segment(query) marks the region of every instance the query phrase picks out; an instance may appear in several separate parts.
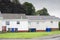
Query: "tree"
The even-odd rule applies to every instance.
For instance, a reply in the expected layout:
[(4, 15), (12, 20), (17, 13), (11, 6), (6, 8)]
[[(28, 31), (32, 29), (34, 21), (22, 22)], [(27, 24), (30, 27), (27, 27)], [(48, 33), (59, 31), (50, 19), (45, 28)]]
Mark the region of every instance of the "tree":
[(0, 0), (0, 4), (1, 2), (8, 3), (9, 2), (10, 4), (10, 0)]
[[(18, 0), (16, 0), (12, 2), (9, 0), (0, 0), (0, 11), (3, 13), (15, 13), (22, 14), (20, 13), (25, 14), (26, 14), (26, 10), (25, 10), (24, 6), (19, 3), (18, 4)], [(16, 3), (15, 4), (15, 2), (16, 2)]]
[(58, 23), (59, 25), (59, 31), (60, 29), (60, 22)]
[(36, 14), (37, 15), (43, 15), (47, 16), (48, 15), (49, 17), (49, 14), (46, 8), (44, 8), (42, 9), (37, 11)]
[(34, 8), (33, 4), (27, 2), (23, 3), (24, 7), (25, 5), (26, 15), (34, 15), (35, 13), (35, 6)]

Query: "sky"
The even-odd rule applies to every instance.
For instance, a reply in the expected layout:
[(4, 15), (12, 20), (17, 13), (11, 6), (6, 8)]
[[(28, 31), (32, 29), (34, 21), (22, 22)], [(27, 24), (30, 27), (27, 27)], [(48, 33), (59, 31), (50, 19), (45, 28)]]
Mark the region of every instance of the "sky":
[(21, 4), (25, 2), (28, 2), (33, 4), (36, 10), (39, 10), (43, 8), (43, 7), (47, 8), (48, 12), (51, 16), (55, 16), (60, 18), (60, 0), (19, 0)]

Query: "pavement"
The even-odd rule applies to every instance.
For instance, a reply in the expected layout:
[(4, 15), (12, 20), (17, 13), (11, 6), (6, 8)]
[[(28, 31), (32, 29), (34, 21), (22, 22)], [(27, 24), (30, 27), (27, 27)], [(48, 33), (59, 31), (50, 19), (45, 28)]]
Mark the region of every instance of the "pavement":
[(6, 39), (8, 38), (4, 39), (0, 38), (0, 40), (60, 40), (60, 34), (56, 35), (52, 35), (43, 37), (34, 38), (28, 39)]

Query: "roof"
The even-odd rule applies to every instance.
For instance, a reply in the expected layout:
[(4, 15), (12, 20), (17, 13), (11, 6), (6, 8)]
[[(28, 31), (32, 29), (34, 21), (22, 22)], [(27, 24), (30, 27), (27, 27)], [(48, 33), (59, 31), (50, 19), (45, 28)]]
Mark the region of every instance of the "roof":
[(26, 18), (25, 14), (2, 14), (3, 18), (6, 19), (22, 19), (20, 18), (25, 19), (26, 19)]
[(20, 18), (24, 19), (33, 20), (60, 20), (60, 18), (53, 16), (34, 16), (30, 15), (30, 16), (23, 14), (11, 14), (13, 13), (5, 14), (7, 13), (3, 14), (0, 13), (0, 17), (3, 17), (3, 19), (22, 19)]
[(30, 20), (60, 20), (60, 18), (53, 16), (25, 16)]

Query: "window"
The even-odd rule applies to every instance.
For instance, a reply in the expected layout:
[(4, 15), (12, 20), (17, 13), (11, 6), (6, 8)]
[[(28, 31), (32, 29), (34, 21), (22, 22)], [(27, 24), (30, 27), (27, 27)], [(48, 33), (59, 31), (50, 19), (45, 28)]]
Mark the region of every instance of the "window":
[(9, 21), (6, 21), (6, 25), (10, 25)]
[(53, 21), (50, 22), (53, 23)]
[(32, 24), (30, 23), (32, 22), (28, 21), (29, 24)]
[(19, 20), (18, 22), (17, 20), (17, 24), (20, 24)]

